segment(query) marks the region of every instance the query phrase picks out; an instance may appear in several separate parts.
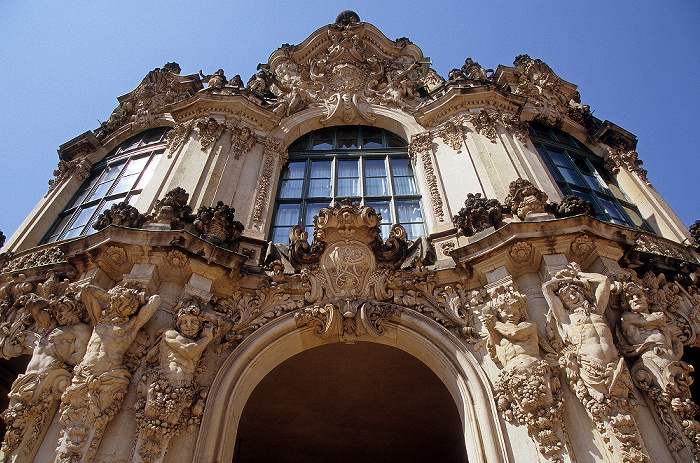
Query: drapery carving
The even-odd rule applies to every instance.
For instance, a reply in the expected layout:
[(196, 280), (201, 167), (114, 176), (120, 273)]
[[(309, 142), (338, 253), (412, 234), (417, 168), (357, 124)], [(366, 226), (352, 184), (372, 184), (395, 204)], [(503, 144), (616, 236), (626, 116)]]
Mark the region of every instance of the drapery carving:
[(547, 318), (548, 330), (553, 346), (559, 353), (559, 363), (566, 373), (570, 387), (583, 404), (604, 440), (612, 457), (627, 462), (649, 461), (634, 416), (636, 404), (632, 390), (632, 382), (629, 371), (614, 345), (612, 333), (605, 321), (604, 314), (608, 306), (611, 288), (610, 280), (604, 275), (592, 273), (583, 273), (577, 263), (572, 263), (541, 286), (549, 307)]

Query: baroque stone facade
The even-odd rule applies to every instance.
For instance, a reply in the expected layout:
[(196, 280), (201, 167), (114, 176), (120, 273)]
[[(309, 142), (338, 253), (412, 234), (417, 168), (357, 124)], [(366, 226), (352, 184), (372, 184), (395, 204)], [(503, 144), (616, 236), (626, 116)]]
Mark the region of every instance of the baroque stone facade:
[[(406, 38), (391, 40), (352, 12), (342, 12), (334, 23), (319, 29), (298, 45), (282, 45), (245, 84), (238, 74), (228, 81), (223, 71), (183, 75), (175, 62), (150, 72), (99, 128), (61, 147), (59, 166), (37, 213), (9, 239), (0, 256), (0, 355), (7, 366), (24, 359), (26, 367), (16, 371), (8, 395), (1, 459), (14, 462), (191, 462), (250, 461), (242, 447), (263, 437), (246, 434), (245, 416), (265, 405), (255, 401), (255, 391), (267, 375), (302, 352), (328, 345), (383, 345), (408, 353), (435, 373), (455, 414), (456, 452), (466, 461), (526, 461), (675, 462), (700, 461), (700, 426), (692, 390), (694, 363), (687, 354), (700, 346), (700, 257), (697, 243), (647, 181), (630, 134), (594, 117), (572, 84), (559, 78), (543, 61), (520, 54), (513, 65), (487, 69), (470, 58), (444, 78), (438, 75), (420, 49)], [(374, 207), (341, 197), (310, 212), (314, 229), (289, 223), (289, 245), (269, 241), (282, 198), (275, 202), (295, 140), (311, 132), (344, 125), (379, 127), (408, 142), (388, 160), (404, 159), (422, 203), (424, 235), (409, 239), (406, 226), (388, 223)], [(131, 198), (96, 210), (91, 230), (56, 239), (56, 211), (72, 211), (72, 202), (98, 173), (102, 159), (135, 134), (170, 126), (146, 184)], [(626, 194), (619, 217), (603, 211), (594, 186), (576, 196), (557, 183), (545, 151), (536, 141), (535, 129), (565, 132), (587, 150), (589, 181), (608, 177)], [(332, 435), (303, 436), (304, 426), (294, 420), (314, 405), (314, 391), (299, 390), (279, 414), (279, 427), (264, 434), (272, 448), (286, 431), (310, 442), (351, 443), (357, 453), (374, 438), (388, 442), (396, 423)], [(360, 401), (357, 391), (340, 383), (336, 399), (363, 413), (381, 378), (365, 378)], [(419, 414), (426, 432), (444, 417), (430, 415), (429, 407), (411, 403), (400, 405)], [(321, 412), (338, 422), (331, 405)], [(324, 458), (311, 450), (302, 461)]]

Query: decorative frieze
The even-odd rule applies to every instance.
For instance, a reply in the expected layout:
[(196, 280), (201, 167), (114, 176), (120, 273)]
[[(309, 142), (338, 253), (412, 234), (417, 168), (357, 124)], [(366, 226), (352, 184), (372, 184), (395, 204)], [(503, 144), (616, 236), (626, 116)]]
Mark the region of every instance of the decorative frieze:
[(65, 262), (65, 257), (63, 253), (59, 248), (54, 246), (55, 247), (44, 248), (40, 250), (10, 259), (0, 269), (3, 272), (12, 272), (33, 267), (53, 264), (61, 262)]

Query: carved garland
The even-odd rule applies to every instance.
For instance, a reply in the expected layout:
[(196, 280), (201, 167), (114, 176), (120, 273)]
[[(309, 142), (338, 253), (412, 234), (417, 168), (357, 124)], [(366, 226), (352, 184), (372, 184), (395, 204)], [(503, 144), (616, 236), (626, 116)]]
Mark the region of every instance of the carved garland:
[(260, 188), (254, 203), (252, 219), (254, 224), (259, 228), (263, 219), (263, 214), (265, 209), (265, 205), (269, 202), (269, 195), (271, 178), (275, 167), (275, 158), (281, 168), (288, 160), (288, 153), (284, 149), (281, 141), (273, 139), (266, 139), (264, 143), (264, 162), (260, 180)]
[(416, 164), (418, 155), (420, 154), (430, 195), (431, 202), (435, 215), (439, 222), (444, 222), (444, 213), (442, 203), (442, 199), (439, 190), (431, 156), (432, 146), (432, 136), (429, 131), (421, 134), (413, 135), (409, 147), (409, 156), (413, 164)]

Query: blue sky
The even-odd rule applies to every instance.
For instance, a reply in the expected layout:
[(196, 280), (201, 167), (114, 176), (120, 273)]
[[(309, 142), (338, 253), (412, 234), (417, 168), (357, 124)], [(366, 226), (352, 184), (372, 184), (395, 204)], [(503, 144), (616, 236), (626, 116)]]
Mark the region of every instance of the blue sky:
[(184, 74), (223, 68), (229, 78), (239, 73), (245, 82), (282, 43), (300, 43), (313, 31), (333, 21), (340, 11), (352, 8), (362, 20), (374, 24), (391, 39), (407, 36), (433, 61), (433, 66), (442, 77), (469, 57), (493, 70), (500, 64), (511, 65), (516, 55), (526, 53), (547, 63), (562, 78), (579, 86), (583, 104), (588, 104), (599, 119), (608, 119), (638, 136), (638, 153), (649, 173), (648, 178), (687, 226), (700, 218), (697, 184), (700, 171), (698, 121), (700, 58), (700, 4), (699, 0), (655, 2), (591, 0), (587, 2), (536, 1), (518, 2), (498, 1), (445, 2), (375, 1), (344, 2), (250, 1), (146, 2), (142, 1), (72, 2), (15, 0), (0, 3), (0, 62), (5, 73), (0, 85), (0, 229), (9, 237), (45, 193), (57, 163), (57, 146), (105, 121), (117, 104), (116, 97), (131, 91), (149, 71), (170, 61), (178, 61)]

